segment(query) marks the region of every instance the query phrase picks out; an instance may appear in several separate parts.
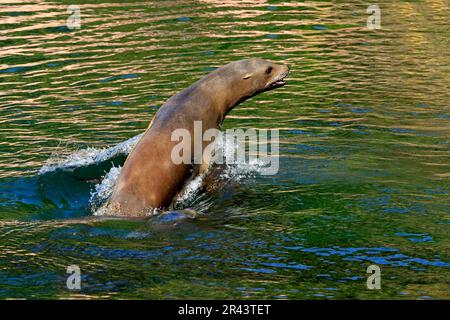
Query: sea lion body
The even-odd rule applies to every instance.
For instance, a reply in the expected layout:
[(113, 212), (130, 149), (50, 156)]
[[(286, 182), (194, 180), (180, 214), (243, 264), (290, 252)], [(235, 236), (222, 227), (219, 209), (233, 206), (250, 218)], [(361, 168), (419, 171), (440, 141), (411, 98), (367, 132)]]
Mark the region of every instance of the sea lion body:
[(212, 128), (219, 128), (228, 112), (239, 103), (256, 94), (284, 85), (283, 79), (288, 75), (288, 66), (278, 65), (262, 59), (253, 58), (234, 62), (219, 68), (169, 99), (158, 111), (143, 136), (129, 155), (118, 177), (112, 194), (107, 204), (105, 213), (109, 215), (126, 216), (145, 216), (151, 214), (154, 209), (163, 209), (169, 207), (175, 196), (183, 187), (189, 178), (197, 174), (199, 170), (198, 166), (184, 163), (176, 164), (171, 159), (172, 150), (180, 141), (171, 141), (172, 133), (177, 129), (187, 129), (193, 137), (195, 121), (201, 121), (203, 132)]

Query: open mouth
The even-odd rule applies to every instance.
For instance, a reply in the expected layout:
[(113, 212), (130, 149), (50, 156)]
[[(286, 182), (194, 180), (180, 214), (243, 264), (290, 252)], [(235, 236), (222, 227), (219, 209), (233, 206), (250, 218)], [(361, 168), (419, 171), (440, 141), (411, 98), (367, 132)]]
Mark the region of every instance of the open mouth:
[(285, 79), (287, 76), (289, 72), (287, 71), (285, 72), (279, 76), (272, 82), (267, 86), (267, 90), (269, 90), (280, 87), (284, 86), (286, 83)]

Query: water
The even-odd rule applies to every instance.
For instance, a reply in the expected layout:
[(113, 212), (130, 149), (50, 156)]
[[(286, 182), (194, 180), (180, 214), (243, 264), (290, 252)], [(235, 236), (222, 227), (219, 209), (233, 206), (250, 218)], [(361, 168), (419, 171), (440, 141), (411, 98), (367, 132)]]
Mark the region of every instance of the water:
[[(0, 12), (0, 298), (242, 298), (295, 298), (318, 299), (365, 298), (449, 298), (450, 136), (450, 43), (449, 2), (445, 0), (378, 2), (382, 10), (381, 30), (371, 31), (366, 28), (367, 3), (361, 1), (333, 2), (257, 1), (132, 1), (93, 3), (78, 1), (81, 11), (81, 30), (71, 30), (66, 27), (68, 1), (29, 1), (25, 3), (4, 0)], [(221, 192), (213, 196), (191, 193), (186, 204), (201, 211), (197, 219), (168, 225), (122, 220), (93, 220), (93, 199), (108, 195), (115, 174), (125, 158), (132, 138), (143, 132), (154, 114), (164, 101), (216, 67), (244, 57), (260, 57), (290, 64), (291, 72), (287, 86), (248, 100), (229, 114), (223, 128), (280, 129), (280, 172), (274, 176), (263, 176), (251, 168), (241, 168)], [(71, 291), (66, 288), (66, 267), (73, 264), (81, 266), (82, 291)], [(382, 290), (366, 290), (367, 267), (373, 263), (382, 268)]]

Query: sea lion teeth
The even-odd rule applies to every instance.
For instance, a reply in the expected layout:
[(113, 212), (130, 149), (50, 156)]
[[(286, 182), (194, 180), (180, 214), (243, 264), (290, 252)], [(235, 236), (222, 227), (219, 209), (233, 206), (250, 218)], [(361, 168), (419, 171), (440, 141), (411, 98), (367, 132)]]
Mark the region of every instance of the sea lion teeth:
[(287, 76), (289, 72), (287, 71), (280, 75), (267, 86), (267, 88), (272, 89), (276, 87), (280, 87), (286, 84), (286, 81), (284, 80)]

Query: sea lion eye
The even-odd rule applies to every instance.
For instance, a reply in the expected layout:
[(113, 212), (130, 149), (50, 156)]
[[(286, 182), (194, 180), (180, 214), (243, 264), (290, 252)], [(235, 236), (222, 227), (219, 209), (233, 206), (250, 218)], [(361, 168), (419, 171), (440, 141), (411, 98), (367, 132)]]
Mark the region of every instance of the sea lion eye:
[(271, 73), (273, 68), (271, 67), (273, 66), (269, 66), (266, 70), (266, 73), (269, 74)]

